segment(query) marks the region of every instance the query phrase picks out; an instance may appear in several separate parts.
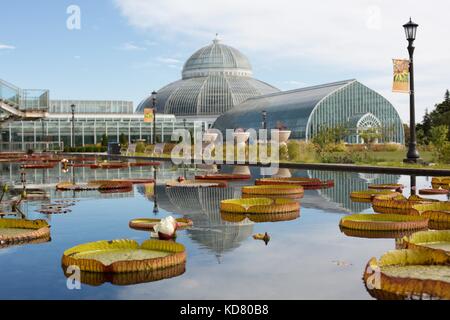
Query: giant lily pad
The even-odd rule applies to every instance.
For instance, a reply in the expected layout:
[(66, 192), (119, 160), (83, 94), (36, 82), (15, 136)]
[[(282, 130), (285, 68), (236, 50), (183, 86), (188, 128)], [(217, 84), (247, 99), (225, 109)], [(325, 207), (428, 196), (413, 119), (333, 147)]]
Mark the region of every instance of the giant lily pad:
[(378, 213), (399, 214), (409, 214), (411, 211), (413, 206), (419, 204), (428, 203), (439, 202), (439, 200), (431, 199), (424, 198), (416, 195), (413, 195), (407, 198), (400, 194), (396, 193), (390, 193), (392, 194), (381, 195), (377, 195), (372, 199), (372, 203), (374, 211)]
[(65, 251), (62, 260), (62, 265), (66, 267), (71, 266), (78, 266), (81, 271), (105, 273), (125, 273), (143, 271), (152, 271), (166, 268), (185, 263), (186, 259), (186, 255), (184, 246), (180, 244), (172, 242), (156, 240), (147, 240), (141, 246), (135, 240), (115, 240), (111, 241), (101, 241), (79, 245), (70, 249)]
[(435, 229), (441, 230), (450, 229), (450, 202), (445, 202), (438, 202), (414, 205), (411, 211), (411, 215), (412, 214), (420, 215), (429, 219), (430, 223), (430, 228)]
[(420, 248), (439, 251), (445, 253), (450, 254), (450, 230), (444, 230), (440, 231), (425, 231), (417, 232), (407, 237), (404, 237), (402, 240), (406, 248), (414, 249), (416, 248)]
[(247, 219), (253, 222), (258, 223), (275, 222), (290, 221), (295, 220), (300, 217), (300, 211), (295, 211), (291, 212), (271, 214), (251, 214), (237, 213), (221, 212), (221, 217), (224, 221), (236, 223), (242, 222)]
[(450, 256), (440, 252), (432, 252), (428, 250), (418, 249), (393, 250), (382, 256), (380, 260), (373, 258), (367, 264), (363, 277), (366, 287), (371, 295), (379, 299), (450, 299)]
[(289, 197), (290, 198), (301, 198), (304, 194), (304, 190), (302, 186), (290, 185), (261, 185), (257, 186), (246, 186), (242, 188), (242, 193), (245, 198), (252, 197), (265, 197), (269, 196), (270, 197), (277, 196), (285, 198)]
[(382, 190), (368, 189), (370, 190), (353, 191), (350, 195), (351, 200), (355, 202), (368, 202), (366, 203), (372, 202), (372, 199), (377, 196), (382, 195), (389, 195), (393, 194), (396, 196), (402, 195), (400, 193), (394, 192), (390, 190)]
[[(129, 227), (133, 229), (150, 231), (153, 230), (154, 226), (159, 223), (162, 219), (140, 218), (138, 219), (134, 219), (129, 222)], [(193, 224), (192, 220), (185, 218), (178, 218), (177, 220), (176, 218), (177, 225), (177, 229), (183, 229), (191, 227)]]
[(4, 247), (14, 245), (26, 243), (36, 243), (45, 242), (50, 240), (50, 231), (48, 223), (44, 220), (32, 220), (10, 219), (0, 219), (0, 247)]
[(393, 214), (354, 214), (342, 218), (340, 222), (340, 228), (369, 231), (398, 231), (419, 230), (428, 229), (428, 219), (420, 216), (397, 215)]
[(311, 178), (293, 177), (295, 178), (283, 178), (267, 178), (257, 179), (255, 183), (257, 185), (294, 185), (301, 186), (305, 189), (314, 189), (329, 188), (334, 186), (334, 181), (332, 180), (323, 181), (319, 179)]
[[(97, 287), (107, 283), (118, 286), (125, 286), (145, 283), (154, 282), (175, 277), (183, 274), (186, 269), (186, 263), (182, 263), (176, 265), (160, 269), (147, 271), (141, 271), (122, 273), (105, 273), (80, 271), (80, 282), (88, 285)], [(67, 268), (63, 266), (63, 270), (66, 277), (70, 277), (72, 274)]]
[(298, 212), (300, 208), (300, 203), (292, 199), (284, 198), (278, 198), (274, 199), (268, 198), (249, 198), (247, 199), (235, 199), (225, 200), (221, 202), (220, 208), (222, 212), (234, 213), (249, 214), (275, 214), (293, 212)]

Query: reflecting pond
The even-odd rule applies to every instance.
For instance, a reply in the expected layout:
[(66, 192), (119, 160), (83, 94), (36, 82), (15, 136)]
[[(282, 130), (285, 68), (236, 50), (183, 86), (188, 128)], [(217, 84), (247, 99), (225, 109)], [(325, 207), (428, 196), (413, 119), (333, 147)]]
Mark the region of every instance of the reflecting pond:
[[(51, 242), (0, 248), (0, 299), (372, 299), (366, 290), (362, 280), (363, 271), (368, 260), (396, 247), (396, 239), (370, 239), (346, 236), (339, 230), (339, 221), (346, 213), (373, 212), (370, 203), (353, 203), (348, 196), (351, 191), (367, 189), (369, 183), (401, 183), (406, 186), (405, 195), (409, 194), (410, 176), (324, 171), (281, 169), (278, 176), (309, 177), (336, 181), (333, 188), (317, 190), (306, 190), (301, 202), (301, 213), (299, 218), (287, 221), (255, 223), (247, 219), (240, 222), (227, 222), (222, 219), (219, 209), (220, 200), (240, 197), (242, 186), (253, 185), (255, 179), (269, 176), (266, 170), (255, 167), (249, 168), (253, 179), (230, 182), (226, 188), (166, 188), (165, 184), (182, 176), (192, 180), (196, 174), (214, 172), (215, 168), (199, 167), (177, 167), (165, 162), (156, 172), (157, 184), (135, 185), (131, 193), (100, 193), (96, 191), (72, 192), (57, 192), (54, 187), (58, 182), (75, 180), (80, 183), (94, 180), (135, 178), (153, 178), (153, 167), (134, 167), (119, 169), (93, 170), (89, 168), (77, 168), (64, 174), (59, 164), (53, 169), (26, 170), (27, 188), (43, 188), (48, 192), (49, 200), (23, 202), (22, 209), (29, 219), (46, 219), (51, 226)], [(81, 290), (68, 290), (67, 279), (61, 266), (61, 257), (65, 250), (79, 244), (93, 241), (128, 238), (141, 242), (150, 238), (150, 232), (129, 229), (129, 221), (136, 218), (161, 218), (169, 215), (191, 218), (195, 224), (192, 228), (179, 231), (176, 241), (186, 246), (187, 260), (185, 272), (177, 270), (174, 277), (127, 279), (94, 279), (81, 285)], [(21, 188), (19, 164), (3, 162), (0, 166), (0, 180)], [(48, 215), (36, 212), (43, 205), (57, 200), (75, 200), (68, 213)], [(271, 238), (269, 244), (252, 239), (254, 234), (267, 232)], [(430, 187), (431, 177), (417, 177), (417, 187)], [(230, 166), (223, 166), (219, 172), (230, 173), (237, 170)], [(433, 196), (444, 201), (447, 196)]]

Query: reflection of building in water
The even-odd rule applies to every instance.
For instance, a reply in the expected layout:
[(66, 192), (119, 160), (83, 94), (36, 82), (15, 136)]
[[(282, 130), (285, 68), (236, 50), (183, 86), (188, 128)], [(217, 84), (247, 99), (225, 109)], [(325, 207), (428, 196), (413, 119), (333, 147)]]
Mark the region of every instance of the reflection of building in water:
[[(301, 177), (318, 178), (322, 180), (334, 180), (335, 185), (333, 188), (316, 190), (307, 190), (304, 197), (301, 201), (302, 207), (309, 208), (316, 208), (321, 210), (345, 213), (363, 211), (371, 207), (371, 203), (362, 203), (352, 202), (350, 198), (350, 192), (357, 190), (366, 190), (369, 184), (388, 184), (397, 183), (400, 177), (397, 175), (373, 174), (369, 173), (359, 173), (332, 171), (300, 170), (281, 168), (280, 169), (251, 167), (252, 177), (252, 181), (246, 181), (245, 184), (249, 185), (253, 184), (255, 179), (262, 177)], [(229, 167), (224, 169), (229, 171)]]
[(189, 237), (203, 248), (214, 253), (220, 263), (221, 258), (223, 254), (237, 248), (246, 239), (252, 235), (253, 231), (253, 222), (248, 220), (238, 223), (223, 222), (220, 215), (220, 201), (227, 199), (236, 198), (240, 196), (239, 189), (234, 187), (220, 188), (203, 188), (173, 187), (167, 188), (159, 184), (155, 189), (156, 194), (160, 207), (167, 211), (184, 215), (193, 220), (194, 227), (186, 231)]
[[(322, 180), (334, 180), (335, 185), (333, 188), (317, 190), (318, 195), (330, 202), (338, 204), (341, 208), (341, 210), (352, 212), (361, 212), (372, 207), (370, 203), (363, 203), (353, 202), (350, 198), (350, 192), (358, 190), (365, 190), (368, 188), (368, 184), (390, 184), (397, 183), (400, 177), (397, 175), (388, 175), (382, 174), (378, 175), (372, 174), (365, 174), (348, 172), (326, 171), (313, 171), (308, 171), (308, 176), (312, 178), (318, 178)], [(307, 206), (304, 200), (301, 205)], [(319, 200), (316, 204), (320, 204)]]

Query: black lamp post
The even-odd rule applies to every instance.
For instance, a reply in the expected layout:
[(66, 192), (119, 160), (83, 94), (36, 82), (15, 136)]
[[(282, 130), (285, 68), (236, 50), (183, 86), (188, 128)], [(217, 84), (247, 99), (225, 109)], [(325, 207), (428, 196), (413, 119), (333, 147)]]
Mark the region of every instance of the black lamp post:
[(267, 128), (267, 113), (266, 111), (262, 111), (262, 127), (265, 131)]
[(414, 23), (410, 18), (410, 21), (403, 26), (405, 30), (406, 37), (409, 44), (408, 49), (410, 61), (409, 67), (410, 77), (410, 139), (407, 157), (403, 162), (410, 163), (417, 163), (421, 161), (417, 147), (416, 135), (415, 114), (415, 106), (414, 71), (413, 56), (415, 48), (413, 45), (416, 35), (418, 24)]
[(157, 192), (156, 188), (157, 184), (157, 168), (155, 165), (153, 168), (154, 187), (154, 205), (153, 212), (155, 215), (159, 213), (159, 209), (157, 199)]
[(73, 104), (71, 105), (72, 121), (72, 140), (71, 147), (75, 147), (75, 105)]
[(152, 93), (152, 98), (153, 116), (153, 139), (152, 144), (155, 145), (156, 145), (156, 109), (157, 97), (157, 93), (158, 92), (154, 91)]

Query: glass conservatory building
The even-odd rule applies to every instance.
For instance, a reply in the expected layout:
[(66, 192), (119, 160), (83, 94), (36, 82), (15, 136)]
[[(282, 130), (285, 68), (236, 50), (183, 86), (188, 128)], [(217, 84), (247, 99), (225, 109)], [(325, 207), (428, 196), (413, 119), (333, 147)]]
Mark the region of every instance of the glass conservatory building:
[[(213, 43), (197, 51), (186, 61), (182, 73), (182, 79), (164, 87), (158, 92), (156, 108), (158, 113), (173, 114), (178, 117), (189, 117), (210, 119), (211, 123), (220, 115), (250, 98), (279, 91), (278, 89), (268, 84), (253, 78), (252, 67), (246, 56), (236, 49), (223, 44), (216, 38)], [(151, 95), (138, 106), (137, 112), (143, 113), (145, 108), (153, 108)]]
[(263, 111), (267, 111), (267, 128), (275, 128), (281, 124), (292, 131), (291, 138), (309, 140), (313, 138), (322, 128), (343, 126), (348, 129), (347, 143), (362, 143), (361, 132), (370, 128), (376, 129), (382, 137), (378, 142), (391, 142), (404, 144), (404, 131), (401, 119), (393, 105), (379, 94), (355, 80), (343, 81), (300, 89), (284, 92), (275, 93), (249, 99), (218, 118), (213, 126), (223, 132), (227, 129), (245, 128), (261, 128)]
[[(46, 107), (48, 111), (46, 117), (35, 121), (17, 120), (2, 123), (0, 129), (0, 151), (25, 151), (29, 149), (37, 150), (59, 150), (66, 146), (82, 146), (100, 143), (104, 134), (108, 136), (110, 142), (119, 142), (120, 135), (125, 135), (129, 143), (140, 140), (153, 141), (153, 123), (145, 123), (142, 114), (133, 113), (133, 103), (128, 101), (72, 100), (50, 100)], [(201, 121), (191, 121), (177, 120), (174, 115), (156, 114), (156, 142), (170, 142), (173, 130), (187, 128), (194, 132), (206, 129), (208, 124)], [(77, 107), (74, 115), (74, 136), (72, 133), (72, 115), (70, 106), (73, 104)], [(75, 141), (71, 141), (73, 136), (75, 137)]]

